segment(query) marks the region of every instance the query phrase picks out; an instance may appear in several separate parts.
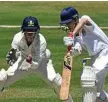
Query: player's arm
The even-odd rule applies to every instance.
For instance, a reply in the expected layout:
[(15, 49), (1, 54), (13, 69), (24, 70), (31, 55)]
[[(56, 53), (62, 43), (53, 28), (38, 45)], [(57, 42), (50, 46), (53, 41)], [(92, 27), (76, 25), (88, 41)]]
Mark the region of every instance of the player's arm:
[[(40, 47), (40, 51), (38, 48), (37, 51), (36, 56), (35, 54), (34, 56), (28, 55), (29, 56), (25, 59), (24, 64), (24, 65), (21, 66), (24, 66), (24, 67), (19, 68), (23, 70), (28, 70), (29, 68), (33, 69), (37, 69), (39, 65), (40, 65), (42, 60), (43, 60), (43, 57), (47, 62), (48, 60), (47, 55), (49, 58), (50, 54), (50, 51), (46, 49), (46, 43), (44, 42), (39, 45)], [(27, 66), (26, 68), (25, 65), (25, 62)], [(40, 54), (38, 56), (37, 53)], [(38, 45), (37, 44), (37, 46), (38, 46)], [(38, 52), (39, 51), (39, 53)]]
[(90, 21), (90, 17), (85, 15), (86, 16), (82, 16), (80, 20), (79, 21), (79, 22), (75, 28), (73, 32), (73, 36), (74, 35), (81, 31), (85, 24), (87, 26), (92, 26), (92, 23)]
[[(41, 64), (41, 61), (43, 60), (43, 58), (45, 58), (45, 55), (46, 55), (45, 53), (46, 53), (46, 42), (44, 42), (40, 44), (40, 52), (38, 53), (38, 49), (37, 49), (37, 52), (35, 56), (32, 56), (32, 58), (28, 56), (28, 58), (29, 60), (27, 62), (29, 62), (33, 66), (31, 67), (32, 69), (36, 69)], [(39, 54), (39, 55), (38, 55)]]
[[(37, 45), (36, 52), (34, 56), (28, 56), (26, 60), (30, 65), (31, 63), (31, 67), (29, 67), (33, 69), (36, 69), (41, 63), (41, 62), (44, 58), (44, 61), (48, 62), (50, 58), (50, 51), (47, 49), (46, 48), (47, 44), (45, 39), (41, 34), (40, 37), (40, 43), (41, 44)], [(25, 68), (23, 70), (27, 70), (30, 68), (27, 68), (25, 69)], [(39, 52), (38, 53), (38, 51), (39, 51)]]
[[(34, 56), (32, 56), (32, 61), (30, 60), (32, 62), (30, 62), (32, 65), (33, 70), (34, 69), (38, 67), (39, 65), (40, 64), (41, 64), (42, 59), (43, 61), (43, 57), (45, 60), (46, 54), (46, 48), (47, 44), (45, 39), (43, 35), (39, 34), (40, 38), (39, 36), (40, 39), (37, 40), (40, 40), (40, 44), (36, 45), (36, 52)], [(29, 59), (29, 57), (27, 58)], [(29, 62), (29, 60), (27, 61)], [(31, 58), (30, 57), (30, 59), (31, 59)]]
[(47, 45), (46, 40), (43, 35), (40, 35), (40, 59), (37, 61), (41, 62), (41, 61), (45, 56)]

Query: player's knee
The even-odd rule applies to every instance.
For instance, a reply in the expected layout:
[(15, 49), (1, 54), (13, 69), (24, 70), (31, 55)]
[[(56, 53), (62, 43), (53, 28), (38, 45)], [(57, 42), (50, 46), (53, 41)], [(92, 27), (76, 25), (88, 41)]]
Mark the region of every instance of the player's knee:
[(58, 86), (60, 86), (62, 81), (62, 78), (60, 74), (58, 72), (53, 80), (53, 83), (57, 85)]
[(5, 69), (1, 69), (0, 74), (0, 82), (7, 80), (7, 71), (6, 73)]
[(7, 71), (4, 70), (6, 69), (1, 69), (0, 74), (0, 92), (2, 92), (4, 88), (5, 82), (6, 84), (7, 76), (8, 76)]

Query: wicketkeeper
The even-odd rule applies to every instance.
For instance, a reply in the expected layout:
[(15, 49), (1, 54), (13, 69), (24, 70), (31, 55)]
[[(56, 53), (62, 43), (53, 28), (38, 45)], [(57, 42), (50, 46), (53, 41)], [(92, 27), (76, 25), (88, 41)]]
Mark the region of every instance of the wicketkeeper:
[(91, 61), (89, 66), (84, 68), (81, 77), (81, 82), (83, 90), (83, 102), (96, 102), (97, 99), (97, 102), (108, 102), (108, 94), (103, 90), (105, 78), (106, 74), (108, 70), (107, 63), (108, 65), (108, 38), (105, 34), (98, 26), (89, 16), (85, 15), (80, 18), (79, 17), (78, 11), (75, 8), (71, 7), (67, 7), (62, 10), (60, 16), (61, 22), (59, 23), (63, 26), (65, 26), (65, 30), (73, 32), (74, 37), (72, 38), (68, 37), (64, 37), (64, 44), (67, 46), (73, 45), (71, 50), (71, 54), (72, 56), (76, 56), (81, 54), (82, 50), (86, 50), (91, 58)]
[[(62, 80), (60, 74), (55, 72), (52, 62), (52, 61), (50, 58), (51, 53), (50, 52), (48, 48), (47, 50), (47, 45), (46, 41), (44, 37), (39, 31), (40, 31), (40, 27), (38, 23), (38, 21), (35, 17), (29, 16), (27, 17), (25, 17), (22, 23), (21, 31), (16, 34), (15, 35), (12, 42), (11, 47), (12, 47), (8, 53), (6, 57), (6, 60), (7, 62), (10, 66), (6, 72), (5, 75), (7, 75), (7, 80), (5, 77), (2, 85), (0, 82), (1, 86), (1, 90), (2, 89), (6, 87), (7, 87), (18, 80), (24, 77), (33, 73), (39, 73), (42, 78), (49, 85), (55, 90), (58, 95), (59, 95), (59, 90), (61, 83)], [(65, 102), (73, 102), (71, 96), (69, 96), (68, 100), (64, 101)]]

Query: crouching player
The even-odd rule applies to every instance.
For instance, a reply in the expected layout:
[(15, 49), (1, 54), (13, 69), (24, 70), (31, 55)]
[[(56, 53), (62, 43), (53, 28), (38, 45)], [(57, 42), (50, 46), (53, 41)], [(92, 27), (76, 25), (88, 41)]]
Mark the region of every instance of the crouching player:
[[(59, 90), (61, 83), (62, 80), (60, 74), (55, 72), (52, 62), (52, 61), (50, 58), (50, 52), (47, 48), (47, 44), (45, 39), (43, 35), (39, 33), (40, 29), (40, 27), (38, 23), (38, 21), (35, 17), (27, 16), (29, 17), (25, 17), (22, 23), (21, 31), (14, 36), (13, 40), (11, 45), (12, 47), (8, 53), (6, 57), (6, 60), (9, 65), (10, 65), (9, 70), (8, 68), (6, 75), (7, 73), (7, 79), (4, 84), (3, 82), (2, 88), (8, 87), (10, 85), (21, 78), (33, 73), (39, 73), (43, 80), (45, 80), (46, 83), (47, 81), (47, 84), (53, 87), (53, 88), (59, 96)], [(69, 99), (63, 102), (73, 102), (71, 96), (69, 96)]]
[(90, 66), (84, 67), (83, 72), (81, 76), (81, 81), (82, 87), (84, 91), (83, 98), (83, 102), (96, 102), (97, 99), (97, 102), (108, 102), (108, 94), (103, 90), (105, 78), (106, 74), (108, 70), (107, 63), (108, 65), (108, 38), (105, 34), (98, 26), (89, 16), (86, 15), (82, 16), (79, 20), (79, 15), (77, 10), (75, 8), (71, 7), (67, 7), (62, 10), (60, 15), (61, 21), (61, 25), (65, 25), (66, 27), (64, 28), (68, 28), (69, 31), (73, 32), (73, 38), (68, 37), (64, 37), (64, 44), (67, 46), (73, 45), (71, 52), (72, 56), (75, 56), (80, 55), (82, 50), (86, 50), (91, 58), (91, 61)]

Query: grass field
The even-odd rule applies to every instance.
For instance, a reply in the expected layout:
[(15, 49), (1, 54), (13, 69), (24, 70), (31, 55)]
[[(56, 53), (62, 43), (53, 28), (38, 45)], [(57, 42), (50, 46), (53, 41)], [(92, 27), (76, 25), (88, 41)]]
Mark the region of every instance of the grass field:
[[(75, 2), (0, 2), (0, 25), (21, 25), (21, 23), (24, 17), (29, 15), (37, 17), (39, 21), (41, 26), (43, 26), (48, 25), (46, 26), (55, 25), (59, 25), (59, 14), (63, 8), (69, 6), (73, 6), (78, 9), (80, 16), (85, 14), (90, 16), (99, 26), (108, 26), (108, 2), (81, 2), (77, 2), (73, 1)], [(39, 76), (35, 75), (31, 75), (13, 84), (2, 93), (0, 95), (0, 102), (61, 102), (56, 96), (56, 95), (53, 90), (44, 83)], [(48, 47), (51, 51), (52, 53), (52, 59), (54, 64), (55, 70), (61, 74), (62, 70), (62, 67), (63, 57), (65, 53), (66, 49), (63, 44), (62, 38), (67, 34), (65, 33), (59, 29), (41, 29), (41, 32), (45, 37), (48, 43)], [(74, 99), (74, 102), (81, 102), (82, 90), (80, 84), (80, 75), (82, 70), (81, 59), (88, 56), (86, 52), (83, 52), (81, 56), (77, 57), (74, 58), (72, 75), (71, 86), (70, 91)], [(0, 28), (0, 68), (3, 68), (7, 69), (8, 67), (7, 63), (6, 65), (5, 57), (7, 53), (7, 52), (10, 48), (10, 45), (14, 34), (21, 30), (19, 29), (21, 28), (16, 28), (12, 29), (8, 28)], [(105, 89), (108, 90), (108, 76), (106, 79), (105, 85)], [(107, 34), (108, 34), (107, 30), (103, 31)]]

